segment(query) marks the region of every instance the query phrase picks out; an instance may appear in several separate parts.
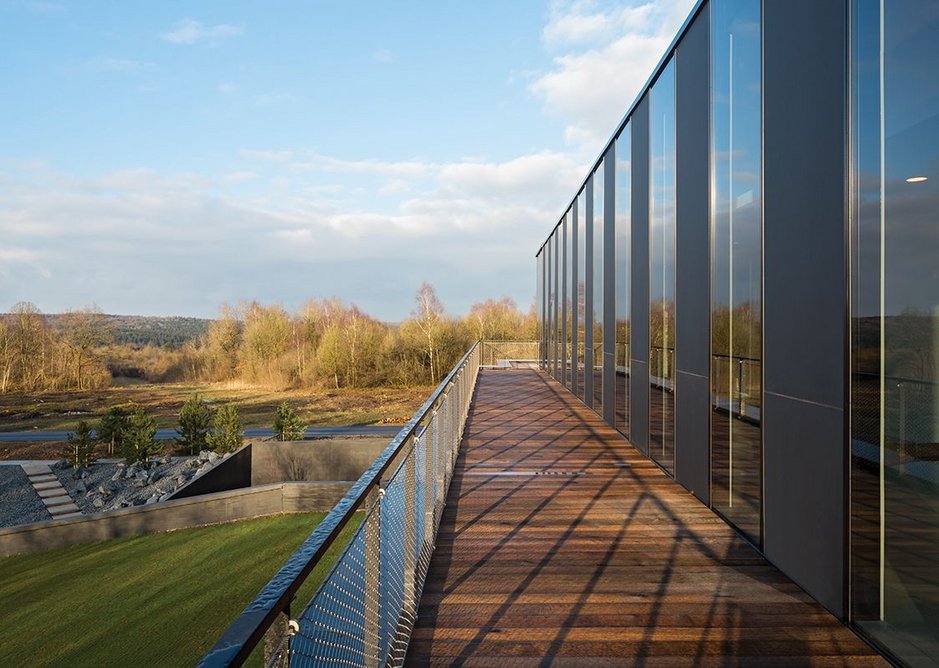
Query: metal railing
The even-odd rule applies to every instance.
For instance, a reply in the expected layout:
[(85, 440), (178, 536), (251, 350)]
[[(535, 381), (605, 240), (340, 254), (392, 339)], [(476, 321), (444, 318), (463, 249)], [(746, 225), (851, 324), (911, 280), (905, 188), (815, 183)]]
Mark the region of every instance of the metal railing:
[(481, 341), (480, 345), (481, 353), (481, 366), (486, 367), (508, 368), (513, 367), (528, 367), (537, 366), (539, 359), (539, 341)]
[[(478, 342), (468, 351), (407, 424), (273, 578), (237, 618), (198, 665), (206, 667), (242, 665), (261, 640), (265, 639), (265, 665), (399, 666), (403, 663), (447, 494), (481, 362), (481, 346)], [(364, 510), (365, 517), (305, 609), (294, 619), (289, 608), (298, 590), (357, 511)]]

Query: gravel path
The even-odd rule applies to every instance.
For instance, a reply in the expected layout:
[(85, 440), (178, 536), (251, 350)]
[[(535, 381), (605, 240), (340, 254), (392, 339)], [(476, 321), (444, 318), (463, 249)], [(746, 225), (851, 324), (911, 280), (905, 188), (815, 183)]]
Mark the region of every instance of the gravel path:
[(39, 496), (35, 491), (22, 467), (17, 465), (2, 465), (0, 469), (0, 527), (7, 527), (47, 520), (51, 518)]

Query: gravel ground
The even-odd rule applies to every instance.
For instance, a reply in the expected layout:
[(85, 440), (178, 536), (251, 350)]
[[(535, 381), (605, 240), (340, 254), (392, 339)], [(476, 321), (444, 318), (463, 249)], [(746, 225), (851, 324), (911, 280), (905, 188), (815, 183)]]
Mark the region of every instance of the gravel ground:
[(218, 455), (205, 451), (194, 457), (162, 457), (153, 460), (146, 466), (140, 464), (128, 467), (121, 463), (94, 463), (90, 467), (73, 469), (64, 460), (51, 467), (82, 512), (88, 514), (164, 501), (174, 492), (192, 479), (210, 468), (221, 459)]
[(22, 467), (18, 465), (1, 465), (0, 470), (0, 527), (7, 527), (47, 520), (51, 517), (35, 491)]

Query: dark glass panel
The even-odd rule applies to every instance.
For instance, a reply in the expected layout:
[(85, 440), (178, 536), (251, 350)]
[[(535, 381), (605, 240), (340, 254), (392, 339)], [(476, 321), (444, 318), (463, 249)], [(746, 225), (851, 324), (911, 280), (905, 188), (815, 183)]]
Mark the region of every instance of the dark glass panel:
[(668, 471), (674, 472), (674, 422), (675, 268), (675, 241), (676, 229), (675, 200), (676, 148), (674, 59), (665, 68), (652, 88), (650, 102), (650, 348), (649, 451), (652, 457)]
[(601, 416), (603, 411), (602, 400), (603, 350), (604, 327), (603, 316), (604, 307), (603, 274), (604, 198), (604, 170), (602, 162), (593, 175), (593, 190), (592, 289), (593, 318), (592, 361), (592, 374), (593, 409)]
[(758, 543), (760, 539), (762, 454), (761, 440), (762, 320), (761, 81), (760, 0), (713, 0), (712, 11), (711, 176), (712, 180), (711, 257), (711, 433), (712, 505)]
[(939, 41), (939, 4), (932, 0), (860, 1), (853, 3), (852, 38), (852, 146), (853, 156), (851, 453), (851, 608), (853, 620), (906, 663), (939, 666), (939, 388), (939, 176)]
[(628, 123), (615, 142), (615, 293), (615, 380), (614, 384), (615, 406), (615, 426), (629, 438), (629, 386), (630, 344), (630, 266), (631, 210), (630, 127)]

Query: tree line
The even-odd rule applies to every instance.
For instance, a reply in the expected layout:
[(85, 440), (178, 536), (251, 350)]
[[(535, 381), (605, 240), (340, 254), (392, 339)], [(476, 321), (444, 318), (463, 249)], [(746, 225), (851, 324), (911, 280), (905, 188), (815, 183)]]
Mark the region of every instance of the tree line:
[(52, 327), (34, 305), (20, 302), (0, 318), (0, 392), (104, 388), (117, 376), (137, 377), (150, 382), (236, 382), (273, 387), (349, 387), (406, 386), (438, 383), (474, 340), (536, 340), (537, 328), (534, 306), (523, 313), (510, 298), (477, 302), (464, 317), (449, 316), (433, 287), (425, 283), (418, 289), (410, 316), (398, 324), (385, 323), (338, 299), (312, 299), (292, 313), (281, 306), (252, 301), (235, 306), (223, 305), (203, 336), (177, 347), (116, 344), (108, 330), (106, 317), (95, 307), (63, 314)]

